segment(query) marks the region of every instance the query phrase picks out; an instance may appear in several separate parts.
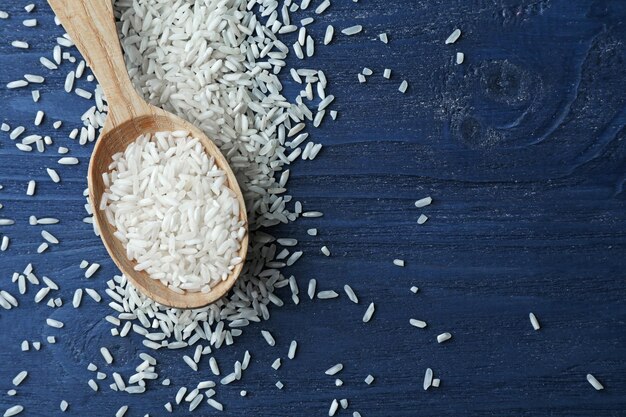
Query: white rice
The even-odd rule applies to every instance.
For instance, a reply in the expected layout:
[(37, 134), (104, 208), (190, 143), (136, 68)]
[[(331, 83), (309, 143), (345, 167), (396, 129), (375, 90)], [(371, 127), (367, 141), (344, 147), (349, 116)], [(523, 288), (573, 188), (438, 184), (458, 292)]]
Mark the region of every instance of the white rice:
[(412, 326), (419, 328), (425, 328), (427, 325), (427, 323), (421, 320), (414, 319), (410, 319), (409, 322)]
[(81, 88), (76, 88), (74, 91), (77, 96), (78, 94), (78, 96), (86, 99), (89, 100), (91, 99), (93, 95), (92, 93)]
[(200, 404), (203, 401), (204, 397), (200, 395), (198, 395), (192, 400), (189, 406), (189, 412), (191, 412), (195, 410)]
[(451, 339), (452, 335), (449, 332), (445, 332), (440, 334), (437, 336), (437, 341), (438, 343), (442, 343), (446, 341)]
[(346, 28), (341, 31), (344, 35), (348, 35), (349, 36), (357, 34), (361, 32), (363, 28), (362, 27), (361, 25), (356, 25)]
[(13, 385), (17, 387), (18, 386), (25, 380), (28, 375), (28, 372), (26, 371), (21, 371), (14, 377), (12, 381)]
[(221, 375), (220, 374), (220, 370), (217, 362), (215, 358), (213, 357), (211, 357), (209, 361), (210, 368), (213, 374), (217, 376)]
[(85, 274), (84, 273), (85, 278), (91, 278), (97, 271), (100, 267), (100, 264), (98, 263), (93, 263), (86, 269)]
[(326, 291), (322, 291), (318, 292), (317, 297), (319, 299), (329, 299), (336, 298), (340, 295), (338, 293), (332, 290), (324, 290)]
[(529, 318), (532, 326), (535, 331), (540, 330), (541, 327), (539, 322), (537, 318), (533, 312), (529, 313)]
[(81, 78), (84, 72), (86, 66), (86, 62), (83, 60), (81, 60), (78, 65), (75, 71), (75, 78)]
[(75, 290), (72, 303), (74, 308), (76, 308), (80, 307), (80, 306), (82, 299), (83, 290), (80, 288), (79, 288)]
[(60, 404), (60, 409), (63, 413), (64, 412), (68, 409), (69, 405), (67, 401), (63, 400), (62, 400)]
[(371, 385), (373, 383), (374, 379), (375, 378), (371, 375), (369, 375), (364, 379), (366, 380), (364, 380), (367, 385)]
[(29, 48), (29, 44), (27, 42), (21, 41), (16, 40), (11, 43), (12, 46), (16, 48), (23, 49), (27, 49)]
[(419, 288), (416, 286), (412, 286), (410, 289), (411, 292), (415, 294), (419, 291)]
[(297, 343), (294, 339), (290, 344), (289, 350), (287, 355), (290, 360), (292, 360), (295, 358), (297, 347)]
[(334, 28), (332, 25), (328, 25), (325, 32), (324, 39), (323, 41), (324, 45), (328, 45), (332, 40), (334, 35)]
[(379, 37), (380, 41), (386, 44), (388, 44), (388, 35), (386, 33), (382, 33), (378, 35), (380, 36)]
[(401, 259), (395, 259), (394, 258), (393, 263), (395, 266), (404, 267), (405, 265), (405, 261)]
[(59, 223), (59, 219), (55, 218), (46, 217), (44, 218), (38, 219), (36, 220), (36, 224), (41, 225), (50, 225)]
[(45, 230), (42, 230), (41, 232), (41, 236), (48, 242), (54, 244), (58, 244), (59, 242), (57, 238), (53, 235)]
[(331, 256), (331, 253), (329, 249), (325, 246), (324, 245), (321, 249), (321, 251), (324, 255), (328, 257)]
[(89, 387), (94, 391), (97, 392), (99, 389), (99, 387), (97, 383), (93, 379), (89, 379), (88, 382)]
[(244, 353), (244, 357), (242, 363), (242, 370), (246, 370), (250, 362), (251, 358), (249, 351), (247, 351)]
[(38, 303), (42, 301), (48, 294), (51, 289), (48, 287), (44, 287), (40, 289), (39, 290), (34, 299), (35, 303)]
[(40, 57), (40, 63), (46, 68), (50, 70), (54, 70), (58, 69), (58, 68), (57, 64), (56, 64), (47, 58), (45, 57)]
[(27, 190), (26, 194), (29, 196), (33, 196), (35, 193), (36, 186), (36, 182), (34, 180), (30, 180), (28, 183)]
[(329, 95), (326, 97), (319, 103), (318, 108), (318, 112), (320, 112), (327, 108), (334, 100), (335, 99), (334, 95)]
[(279, 358), (275, 359), (271, 366), (274, 370), (278, 370), (281, 366), (281, 360), (282, 359)]
[[(67, 93), (71, 92), (74, 86), (75, 77), (75, 73), (74, 71), (70, 71), (67, 75), (65, 79), (64, 88)], [(59, 63), (58, 61), (57, 64)]]
[(426, 390), (432, 385), (433, 377), (433, 372), (431, 368), (427, 368), (426, 372), (425, 373), (423, 384), (423, 389)]
[(6, 84), (7, 89), (12, 89), (21, 88), (27, 86), (29, 83), (27, 81), (23, 80), (15, 80), (17, 81), (12, 81)]
[(115, 417), (124, 417), (128, 409), (128, 407), (129, 406), (125, 405), (121, 407), (120, 407), (117, 412), (116, 411)]
[(309, 212), (304, 212), (302, 213), (302, 217), (309, 218), (315, 218), (322, 217), (323, 215), (323, 213), (318, 211), (307, 211)]
[(339, 404), (337, 400), (335, 399), (334, 398), (329, 409), (329, 414), (327, 414), (331, 417), (335, 415), (339, 407)]
[(11, 140), (14, 140), (18, 138), (25, 130), (26, 129), (22, 126), (19, 126), (14, 129), (11, 132), (9, 136)]
[(183, 358), (184, 362), (194, 371), (197, 371), (198, 369), (197, 363), (194, 362), (192, 358), (187, 355), (184, 355)]
[(595, 389), (599, 391), (604, 389), (604, 387), (596, 378), (596, 377), (591, 374), (587, 374), (586, 376), (587, 380)]
[(342, 369), (343, 371), (343, 364), (341, 363), (337, 363), (339, 364), (334, 365), (325, 371), (325, 374), (331, 376), (335, 375), (341, 371)]
[(57, 65), (61, 65), (61, 60), (63, 57), (63, 55), (61, 53), (61, 48), (59, 45), (55, 45), (53, 50), (52, 51), (52, 58)]
[(3, 417), (12, 417), (20, 413), (24, 410), (24, 407), (20, 405), (16, 405), (7, 409), (3, 415)]
[(302, 46), (298, 43), (294, 43), (292, 47), (293, 47), (294, 52), (299, 59), (304, 59), (304, 53), (302, 49)]
[(51, 318), (47, 318), (46, 321), (46, 322), (50, 327), (57, 328), (59, 329), (64, 327), (64, 323), (60, 321)]
[(405, 80), (403, 80), (398, 90), (402, 93), (405, 93), (407, 90), (408, 86), (408, 82)]
[(46, 168), (46, 170), (49, 176), (54, 183), (58, 183), (60, 182), (60, 178), (59, 175), (56, 170), (55, 170), (51, 168)]
[(415, 203), (415, 207), (420, 208), (422, 208), (428, 206), (432, 203), (432, 199), (430, 196), (417, 200)]
[[(240, 262), (239, 251), (246, 230), (241, 220), (239, 203), (234, 192), (228, 187), (226, 173), (216, 166), (214, 160), (208, 156), (199, 140), (188, 136), (188, 132), (157, 132), (153, 136), (143, 135), (128, 146), (125, 152), (114, 156), (108, 176), (110, 182), (103, 194), (100, 209), (104, 211), (110, 224), (117, 229), (116, 237), (124, 244), (128, 258), (136, 261), (135, 271), (145, 271), (153, 278), (172, 288), (189, 291), (209, 292), (212, 286), (225, 280)], [(174, 238), (185, 235), (186, 239)]]
[(113, 362), (113, 357), (109, 351), (106, 347), (101, 347), (100, 350), (100, 352), (107, 364), (112, 364)]
[(210, 397), (207, 401), (208, 404), (215, 409), (221, 411), (223, 411), (223, 405), (215, 400), (211, 398)]
[(455, 29), (449, 36), (445, 41), (445, 44), (452, 44), (456, 42), (459, 39), (461, 35), (461, 30), (459, 29)]
[(4, 252), (5, 251), (8, 249), (10, 242), (10, 238), (7, 236), (3, 236), (0, 245), (0, 251)]
[(349, 299), (354, 303), (357, 304), (359, 303), (358, 297), (350, 286), (346, 284), (345, 286), (344, 284), (344, 290)]
[(331, 4), (330, 0), (326, 0), (322, 1), (315, 10), (315, 13), (318, 14), (322, 14)]
[(459, 65), (463, 64), (465, 57), (464, 53), (462, 52), (457, 52), (456, 55), (456, 64)]
[(98, 303), (101, 301), (101, 297), (95, 289), (87, 288), (85, 288), (85, 292), (96, 302)]
[(369, 322), (371, 319), (375, 311), (375, 306), (373, 302), (368, 306), (368, 307), (363, 317), (362, 321), (365, 323)]
[(428, 220), (428, 216), (421, 214), (416, 222), (420, 225), (424, 224)]
[(182, 402), (187, 391), (187, 388), (185, 387), (180, 387), (177, 392), (176, 396), (175, 397), (175, 402), (176, 404), (180, 404)]
[(317, 285), (316, 279), (310, 279), (308, 286), (307, 293), (310, 299), (313, 300), (316, 290), (316, 283)]
[(276, 343), (274, 338), (270, 332), (265, 330), (262, 330), (261, 333), (266, 342), (271, 346), (275, 346), (275, 342)]
[(74, 157), (63, 157), (58, 160), (58, 162), (59, 164), (64, 165), (75, 165), (79, 163), (78, 159)]
[(39, 84), (44, 82), (45, 80), (46, 79), (42, 76), (30, 74), (24, 74), (24, 78), (30, 83), (37, 83)]

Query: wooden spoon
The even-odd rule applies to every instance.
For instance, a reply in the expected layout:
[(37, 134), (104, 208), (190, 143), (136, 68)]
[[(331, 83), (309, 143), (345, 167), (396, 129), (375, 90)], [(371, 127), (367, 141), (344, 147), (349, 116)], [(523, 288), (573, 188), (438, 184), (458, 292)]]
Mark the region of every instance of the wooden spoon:
[(241, 272), (248, 248), (248, 233), (242, 238), (239, 256), (242, 260), (225, 280), (212, 287), (209, 293), (194, 292), (176, 293), (159, 281), (151, 278), (145, 271), (134, 271), (136, 262), (128, 259), (123, 244), (113, 235), (115, 228), (109, 224), (103, 211), (98, 209), (105, 186), (101, 175), (108, 171), (112, 155), (125, 150), (127, 146), (141, 135), (154, 132), (184, 130), (200, 140), (209, 156), (214, 158), (216, 165), (226, 173), (229, 188), (236, 194), (240, 209), (240, 217), (247, 230), (247, 217), (244, 200), (235, 176), (225, 158), (215, 144), (197, 128), (180, 118), (146, 103), (135, 90), (130, 80), (125, 66), (114, 20), (111, 0), (47, 0), (99, 81), (109, 105), (108, 118), (91, 156), (88, 175), (89, 196), (93, 207), (94, 219), (106, 248), (115, 263), (124, 274), (142, 293), (161, 304), (172, 307), (186, 309), (203, 307), (219, 299), (229, 291)]

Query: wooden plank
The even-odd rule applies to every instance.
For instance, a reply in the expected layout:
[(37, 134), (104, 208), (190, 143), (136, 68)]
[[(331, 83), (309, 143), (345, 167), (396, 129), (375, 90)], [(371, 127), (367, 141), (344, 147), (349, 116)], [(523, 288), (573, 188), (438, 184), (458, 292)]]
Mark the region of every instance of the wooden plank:
[[(626, 3), (558, 0), (503, 2), (361, 0), (357, 3), (336, 1), (309, 29), (320, 40), (329, 22), (338, 34), (329, 47), (317, 47), (315, 57), (292, 65), (325, 69), (339, 114), (336, 123), (328, 119), (311, 135), (325, 146), (315, 162), (294, 163), (289, 190), (307, 209), (324, 211), (325, 216), (275, 228), (276, 235), (298, 238), (304, 257), (288, 271), (297, 276), (302, 296), (298, 307), (289, 302), (288, 289), (280, 290), (286, 306), (272, 309), (271, 321), (247, 328), (235, 345), (215, 353), (224, 372), (250, 348), (254, 361), (242, 381), (219, 389), (217, 399), (225, 404), (223, 415), (291, 416), (326, 415), (332, 399), (349, 398), (349, 412), (357, 410), (364, 416), (620, 416), (626, 408), (626, 285), (623, 279), (626, 264), (625, 131), (624, 51)], [(18, 293), (9, 276), (35, 260), (37, 274), (49, 276), (61, 285), (62, 310), (34, 304), (32, 288), (20, 301), (20, 309), (0, 312), (0, 333), (6, 346), (0, 352), (0, 390), (11, 390), (11, 379), (24, 368), (30, 372), (15, 398), (0, 394), (0, 411), (18, 402), (26, 407), (25, 415), (54, 415), (62, 398), (70, 403), (71, 416), (112, 416), (121, 405), (130, 405), (128, 416), (165, 415), (163, 404), (174, 399), (177, 387), (212, 378), (206, 360), (194, 374), (182, 360), (182, 352), (157, 352), (161, 377), (172, 378), (173, 387), (150, 382), (148, 393), (133, 397), (108, 390), (113, 370), (129, 375), (137, 365), (136, 354), (143, 350), (139, 337), (113, 338), (104, 317), (112, 310), (85, 297), (79, 312), (70, 307), (74, 288), (90, 286), (104, 294), (105, 281), (116, 272), (99, 240), (82, 221), (86, 170), (90, 150), (66, 138), (90, 103), (61, 91), (68, 65), (53, 73), (39, 69), (38, 56), (48, 55), (59, 32), (45, 3), (40, 0), (30, 16), (16, 2), (0, 6), (12, 16), (0, 22), (0, 87), (26, 73), (46, 74), (40, 103), (34, 105), (28, 92), (0, 88), (0, 120), (32, 130), (36, 109), (47, 111), (43, 131), (81, 160), (79, 166), (60, 168), (61, 184), (51, 183), (44, 168), (57, 166), (55, 152), (23, 154), (3, 132), (0, 136), (1, 217), (14, 218), (17, 224), (0, 229), (13, 239), (9, 251), (0, 254), (0, 289)], [(357, 306), (342, 293), (337, 300), (308, 300), (304, 292), (309, 278), (318, 279), (318, 288), (339, 290), (348, 282), (361, 298)], [(28, 215), (60, 217), (61, 224), (47, 227), (62, 243), (37, 256), (41, 227), (28, 226)], [(87, 385), (91, 360), (110, 376), (95, 394)], [(420, 386), (427, 366), (442, 380), (440, 388), (425, 392)], [(82, 259), (102, 263), (102, 269), (89, 281), (78, 266)], [(108, 345), (116, 359), (114, 367), (106, 367), (97, 349)], [(41, 351), (20, 352), (21, 340), (44, 341)], [(340, 29), (362, 23), (365, 32), (352, 37), (341, 36)], [(591, 371), (607, 388), (597, 393), (584, 378)], [(370, 301), (376, 302), (376, 314), (369, 324), (360, 321)], [(457, 44), (445, 46), (444, 41), (456, 26), (464, 32)], [(259, 330), (268, 329), (277, 337), (276, 348), (267, 347)], [(33, 47), (25, 52), (9, 46), (12, 39), (27, 40)], [(291, 339), (300, 342), (295, 361), (285, 359)], [(293, 98), (299, 90), (284, 73), (285, 95)], [(430, 194), (434, 205), (417, 210), (412, 202)], [(324, 376), (325, 370), (340, 361), (345, 369), (335, 377)], [(375, 72), (364, 85), (356, 77), (365, 65)], [(45, 326), (47, 316), (66, 322), (62, 331)], [(38, 180), (37, 197), (25, 195), (28, 179)], [(532, 310), (543, 327), (534, 332), (527, 317)], [(38, 28), (21, 28), (22, 19), (38, 17)], [(435, 335), (451, 331), (453, 339), (439, 346)], [(410, 317), (428, 322), (426, 330), (409, 326)], [(457, 50), (467, 55), (463, 66), (453, 64)], [(276, 372), (269, 366), (276, 357), (283, 357), (283, 366)], [(406, 95), (396, 91), (403, 78), (410, 83)], [(214, 415), (212, 408), (203, 403), (197, 415)], [(382, 31), (389, 33), (389, 46), (375, 39)], [(391, 81), (381, 78), (384, 67), (394, 70)], [(431, 218), (421, 227), (415, 222), (422, 212)], [(334, 253), (329, 259), (319, 252), (324, 244)], [(391, 264), (396, 257), (407, 261), (403, 269)], [(369, 373), (377, 378), (370, 387), (362, 381)], [(54, 132), (51, 122), (63, 119), (63, 128)], [(305, 234), (310, 226), (320, 229), (316, 238)], [(57, 335), (55, 346), (44, 343), (47, 335)], [(186, 408), (176, 407), (173, 416), (187, 416)], [(286, 385), (281, 392), (273, 385), (278, 379)], [(340, 389), (333, 384), (337, 376), (345, 383)], [(408, 290), (413, 284), (421, 288), (417, 295)]]

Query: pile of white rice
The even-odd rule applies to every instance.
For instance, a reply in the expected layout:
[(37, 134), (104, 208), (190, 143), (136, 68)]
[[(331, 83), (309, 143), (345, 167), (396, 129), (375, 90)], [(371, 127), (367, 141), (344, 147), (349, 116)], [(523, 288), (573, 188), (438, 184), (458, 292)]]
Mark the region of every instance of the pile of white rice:
[[(278, 75), (285, 67), (289, 49), (279, 38), (281, 34), (296, 30), (289, 17), (297, 8), (294, 2), (280, 7), (277, 1), (211, 0), (190, 1), (116, 0), (115, 5), (121, 40), (129, 73), (136, 88), (146, 100), (186, 119), (202, 130), (218, 145), (230, 164), (242, 189), (248, 212), (250, 247), (241, 275), (230, 294), (208, 307), (189, 311), (167, 308), (143, 296), (122, 276), (109, 283), (125, 310), (120, 315), (122, 322), (138, 316), (159, 317), (159, 328), (165, 329), (165, 338), (156, 343), (149, 335), (144, 344), (153, 348), (186, 345), (207, 339), (214, 348), (232, 342), (246, 324), (270, 318), (269, 305), (283, 305), (283, 301), (274, 293), (275, 289), (290, 284), (281, 271), (288, 263), (275, 258), (281, 250), (276, 238), (259, 229), (295, 220), (305, 214), (301, 203), (293, 200), (286, 188), (290, 172), (289, 165), (298, 158), (314, 159), (322, 145), (311, 142), (304, 126), (315, 119), (321, 122), (331, 100), (320, 106), (326, 96), (327, 79), (322, 70), (307, 68), (291, 69), (292, 77), (302, 85), (302, 91), (292, 101), (282, 94), (283, 87)], [(134, 320), (133, 329), (142, 332), (140, 324)], [(292, 245), (293, 239), (280, 239)], [(317, 217), (322, 213), (311, 213), (310, 217)]]
[(208, 293), (213, 285), (227, 278), (236, 265), (243, 262), (238, 253), (246, 230), (239, 216), (240, 207), (235, 193), (228, 187), (226, 174), (215, 165), (213, 158), (209, 158), (199, 140), (188, 136), (188, 131), (159, 132), (152, 135), (142, 135), (122, 152), (115, 154), (109, 168), (112, 172), (102, 174), (106, 187), (99, 208), (105, 212), (107, 219), (116, 229), (114, 235), (125, 245), (127, 257), (137, 262), (134, 270), (147, 272), (152, 279), (157, 279), (175, 291), (200, 291)]

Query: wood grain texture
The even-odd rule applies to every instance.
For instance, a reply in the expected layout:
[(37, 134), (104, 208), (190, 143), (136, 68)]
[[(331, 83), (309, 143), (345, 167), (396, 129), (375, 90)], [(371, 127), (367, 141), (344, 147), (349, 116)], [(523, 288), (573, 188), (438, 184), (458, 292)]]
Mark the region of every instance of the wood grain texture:
[[(626, 3), (619, 1), (517, 0), (487, 1), (337, 1), (309, 27), (313, 37), (321, 40), (327, 23), (338, 29), (362, 23), (365, 32), (352, 37), (338, 36), (330, 47), (319, 47), (311, 60), (289, 64), (326, 70), (339, 116), (311, 134), (326, 146), (314, 162), (294, 162), (289, 191), (310, 210), (322, 210), (326, 216), (275, 228), (275, 235), (296, 237), (305, 256), (288, 271), (298, 278), (302, 297), (298, 307), (289, 302), (288, 289), (280, 290), (286, 306), (273, 309), (271, 321), (249, 327), (233, 346), (215, 353), (224, 372), (250, 348), (254, 359), (242, 381), (219, 389), (216, 398), (227, 406), (222, 414), (203, 403), (195, 415), (286, 417), (325, 416), (333, 398), (349, 398), (349, 412), (357, 410), (365, 417), (494, 416), (623, 417), (626, 406), (626, 192), (626, 90), (623, 76)], [(16, 218), (16, 225), (0, 229), (12, 238), (11, 250), (0, 254), (0, 287), (17, 294), (8, 277), (35, 258), (38, 275), (48, 275), (63, 286), (59, 294), (67, 304), (76, 287), (105, 288), (105, 282), (116, 270), (99, 241), (82, 222), (86, 166), (91, 150), (65, 138), (90, 103), (61, 91), (68, 64), (47, 76), (40, 104), (34, 105), (27, 93), (0, 88), (0, 119), (23, 124), (31, 131), (36, 108), (46, 110), (44, 129), (59, 145), (68, 146), (82, 164), (61, 169), (62, 183), (54, 184), (47, 177), (43, 166), (56, 167), (56, 154), (21, 154), (4, 133), (0, 137), (1, 217)], [(170, 377), (176, 387), (164, 387), (156, 380), (145, 395), (131, 396), (110, 392), (103, 383), (99, 394), (89, 390), (87, 364), (93, 360), (104, 372), (132, 373), (142, 348), (140, 338), (113, 338), (103, 317), (112, 309), (85, 299), (79, 311), (67, 305), (57, 310), (34, 304), (32, 288), (18, 310), (0, 311), (0, 336), (6, 347), (0, 352), (0, 410), (20, 401), (30, 417), (56, 415), (61, 398), (70, 401), (70, 415), (109, 417), (124, 403), (130, 406), (127, 416), (168, 415), (162, 404), (173, 399), (178, 386), (212, 378), (206, 359), (194, 374), (181, 359), (182, 352), (157, 352), (162, 377)], [(2, 4), (13, 16), (0, 24), (0, 39), (27, 39), (34, 47), (26, 52), (0, 44), (0, 86), (23, 75), (44, 54), (48, 55), (59, 32), (45, 3), (37, 1), (38, 29), (19, 28), (26, 15), (21, 4)], [(62, 223), (49, 228), (63, 243), (42, 255), (36, 255), (41, 229), (27, 226), (28, 214), (60, 216)], [(318, 289), (339, 289), (349, 282), (362, 302), (355, 306), (342, 294), (336, 301), (309, 300), (303, 295), (309, 278), (318, 279)], [(44, 345), (40, 352), (19, 352), (20, 340), (43, 340), (49, 334), (57, 334), (57, 345)], [(5, 395), (12, 377), (24, 368), (31, 372), (14, 399)], [(78, 265), (83, 258), (104, 264), (93, 280), (85, 280)], [(428, 366), (443, 380), (438, 390), (422, 391), (422, 378)], [(337, 362), (344, 363), (341, 389), (323, 371)], [(117, 362), (107, 368), (96, 350), (110, 345)], [(361, 318), (370, 300), (378, 306), (372, 322), (363, 325)], [(436, 202), (424, 210), (414, 208), (414, 200), (431, 194)], [(592, 372), (607, 388), (597, 393), (584, 378)], [(267, 347), (259, 330), (268, 329), (277, 337), (276, 348)], [(355, 77), (365, 65), (376, 73), (362, 86)], [(464, 33), (455, 45), (442, 44), (456, 26)], [(66, 321), (63, 331), (46, 327), (46, 316)], [(296, 360), (285, 359), (290, 340), (300, 342)], [(286, 97), (295, 97), (299, 89), (283, 74)], [(38, 180), (37, 197), (25, 196), (27, 180)], [(409, 327), (408, 318), (425, 319), (429, 326), (422, 330)], [(527, 317), (532, 310), (543, 327), (535, 333)], [(453, 339), (438, 346), (435, 335), (449, 330)], [(453, 64), (456, 50), (467, 54), (462, 66)], [(396, 91), (402, 79), (410, 81), (407, 95)], [(389, 46), (375, 40), (382, 31), (389, 33)], [(431, 218), (424, 226), (415, 223), (422, 211)], [(277, 372), (269, 366), (279, 356), (285, 360)], [(385, 67), (394, 70), (389, 82), (380, 76)], [(392, 266), (393, 258), (405, 258), (406, 268)], [(189, 416), (186, 408), (176, 406), (173, 416)], [(328, 259), (318, 251), (325, 244), (334, 254)], [(50, 125), (57, 118), (65, 122), (58, 133)], [(370, 373), (377, 378), (369, 388), (362, 380)], [(310, 227), (320, 228), (316, 238), (305, 234)], [(273, 386), (278, 379), (286, 385), (281, 392)], [(421, 288), (417, 296), (408, 290), (412, 284)], [(248, 398), (238, 397), (241, 389), (249, 390)]]
[(241, 273), (248, 250), (247, 215), (245, 202), (235, 175), (220, 150), (202, 131), (180, 118), (148, 104), (136, 93), (126, 70), (115, 25), (112, 6), (108, 1), (94, 0), (48, 0), (52, 9), (94, 73), (107, 98), (109, 109), (107, 120), (93, 150), (89, 165), (88, 178), (89, 195), (94, 207), (100, 207), (103, 194), (107, 188), (101, 174), (108, 172), (112, 156), (122, 152), (140, 136), (165, 131), (187, 131), (193, 137), (198, 139), (209, 156), (226, 175), (226, 184), (236, 195), (239, 205), (240, 219), (246, 229), (238, 255), (242, 260), (232, 271), (227, 278), (212, 286), (211, 291), (207, 293), (187, 291), (181, 294), (172, 290), (160, 281), (151, 278), (147, 272), (134, 269), (138, 262), (128, 259), (124, 244), (115, 237), (116, 228), (108, 222), (104, 211), (96, 210), (94, 219), (105, 247), (116, 265), (143, 294), (163, 305), (181, 309), (200, 308), (219, 300), (231, 289)]

